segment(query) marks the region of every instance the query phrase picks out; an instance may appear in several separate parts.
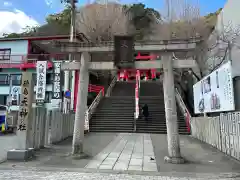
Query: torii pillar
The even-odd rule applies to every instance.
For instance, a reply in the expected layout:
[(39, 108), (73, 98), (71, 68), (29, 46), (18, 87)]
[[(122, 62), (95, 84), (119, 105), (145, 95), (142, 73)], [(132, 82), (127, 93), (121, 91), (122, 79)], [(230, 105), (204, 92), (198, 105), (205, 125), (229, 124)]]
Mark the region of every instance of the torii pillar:
[(75, 155), (80, 156), (84, 155), (83, 150), (84, 132), (85, 122), (85, 118), (87, 103), (88, 92), (89, 78), (89, 66), (90, 56), (88, 52), (82, 52), (81, 55), (80, 67), (79, 78), (78, 90), (77, 101), (75, 117), (74, 130), (73, 134), (72, 149), (72, 154)]
[(162, 54), (163, 72), (164, 70), (163, 78), (164, 98), (165, 109), (165, 113), (167, 130), (168, 153), (168, 155), (164, 159), (166, 162), (176, 164), (180, 164), (184, 163), (184, 159), (181, 156), (180, 147), (180, 143), (178, 129), (178, 120), (176, 106), (175, 91), (174, 84), (173, 65), (172, 54), (170, 53), (164, 53)]

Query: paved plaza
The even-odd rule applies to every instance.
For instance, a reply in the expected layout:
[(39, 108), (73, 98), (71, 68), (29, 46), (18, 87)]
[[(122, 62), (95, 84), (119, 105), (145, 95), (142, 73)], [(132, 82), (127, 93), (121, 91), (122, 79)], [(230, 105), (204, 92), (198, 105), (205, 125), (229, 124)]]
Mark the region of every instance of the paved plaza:
[(113, 141), (101, 152), (90, 161), (86, 167), (92, 169), (104, 169), (121, 170), (125, 170), (148, 171), (157, 171), (157, 167), (156, 163), (150, 134), (120, 133), (117, 138)]
[[(38, 180), (49, 180), (54, 179), (62, 180), (66, 179), (83, 180), (87, 179), (108, 180), (182, 180), (205, 180), (209, 179), (216, 180), (223, 180), (240, 179), (240, 163), (227, 156), (216, 149), (189, 136), (180, 136), (181, 153), (187, 161), (186, 164), (176, 165), (178, 164), (169, 164), (164, 162), (164, 156), (168, 155), (167, 143), (167, 139), (166, 135), (160, 134), (146, 134), (124, 133), (90, 133), (85, 136), (84, 145), (84, 151), (88, 156), (84, 159), (75, 159), (71, 157), (72, 143), (72, 139), (70, 138), (58, 144), (55, 144), (48, 148), (41, 149), (36, 151), (36, 157), (27, 162), (21, 162), (7, 161), (0, 164), (0, 180), (28, 180), (33, 179)], [(0, 149), (1, 154), (0, 159), (5, 160), (7, 150), (13, 148), (17, 145), (16, 140), (16, 136), (4, 136), (0, 138), (2, 145)]]

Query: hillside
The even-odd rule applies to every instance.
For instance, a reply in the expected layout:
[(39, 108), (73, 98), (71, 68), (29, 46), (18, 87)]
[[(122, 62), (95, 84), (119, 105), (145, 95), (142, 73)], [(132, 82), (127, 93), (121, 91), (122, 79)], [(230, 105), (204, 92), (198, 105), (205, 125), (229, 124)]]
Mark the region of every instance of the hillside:
[[(70, 9), (69, 7), (65, 7), (67, 8), (61, 12), (61, 13), (49, 15), (46, 19), (47, 23), (39, 27), (35, 28), (31, 28), (26, 31), (26, 32), (19, 34), (14, 33), (10, 34), (5, 34), (4, 37), (7, 38), (12, 38), (34, 36), (46, 36), (63, 35), (67, 35), (71, 32), (69, 32), (70, 26), (70, 15), (71, 17)], [(153, 24), (156, 20), (156, 18), (161, 19), (161, 15), (155, 10), (150, 8), (146, 8), (144, 4), (141, 3), (130, 5), (126, 5), (122, 6), (126, 9), (126, 13), (130, 13), (131, 15), (130, 23), (133, 25), (134, 29), (133, 34), (134, 34), (136, 39), (139, 40), (143, 39), (146, 35), (148, 35), (152, 33), (152, 29), (151, 24)], [(217, 16), (221, 10), (220, 8), (217, 12), (208, 14), (207, 16), (203, 17), (205, 26), (206, 27), (208, 28), (210, 32), (214, 29), (215, 23), (216, 25)], [(92, 7), (88, 6), (88, 8), (92, 8), (94, 11), (94, 8), (98, 8), (100, 6), (99, 4), (95, 5), (91, 6)], [(176, 25), (179, 26), (179, 23)]]

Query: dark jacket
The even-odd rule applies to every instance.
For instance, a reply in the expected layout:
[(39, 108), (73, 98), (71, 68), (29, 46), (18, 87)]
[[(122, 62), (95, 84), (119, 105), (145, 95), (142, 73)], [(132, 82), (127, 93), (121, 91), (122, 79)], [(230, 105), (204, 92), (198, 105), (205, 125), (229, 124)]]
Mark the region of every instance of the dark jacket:
[(148, 117), (149, 115), (148, 106), (145, 104), (142, 108), (142, 112), (145, 117)]

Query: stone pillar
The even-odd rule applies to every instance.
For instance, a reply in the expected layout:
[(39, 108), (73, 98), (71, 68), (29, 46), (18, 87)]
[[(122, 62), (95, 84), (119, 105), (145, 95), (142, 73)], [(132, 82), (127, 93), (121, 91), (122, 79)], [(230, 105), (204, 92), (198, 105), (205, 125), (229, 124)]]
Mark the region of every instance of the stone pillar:
[(184, 163), (184, 161), (182, 157), (181, 156), (180, 150), (180, 146), (178, 130), (178, 124), (176, 107), (175, 92), (174, 84), (173, 65), (172, 56), (170, 53), (166, 53), (162, 55), (163, 67), (164, 72), (163, 83), (164, 93), (165, 111), (167, 130), (167, 134), (168, 150), (168, 154), (169, 155), (164, 158), (166, 162), (177, 164)]
[(84, 133), (85, 117), (87, 102), (88, 93), (89, 77), (89, 69), (88, 71), (89, 65), (90, 57), (89, 53), (85, 52), (84, 51), (81, 55), (81, 63), (79, 75), (79, 81), (78, 90), (77, 103), (75, 117), (74, 129), (73, 140), (73, 152), (72, 150), (73, 155), (82, 155), (83, 153), (83, 147)]
[(33, 155), (33, 145), (31, 142), (32, 135), (31, 134), (32, 124), (36, 117), (29, 111), (32, 111), (33, 88), (32, 74), (31, 72), (24, 72), (22, 73), (21, 92), (20, 101), (18, 117), (17, 130), (17, 141), (15, 149), (8, 151), (7, 155), (7, 159), (10, 160), (17, 160), (24, 161), (32, 157)]

